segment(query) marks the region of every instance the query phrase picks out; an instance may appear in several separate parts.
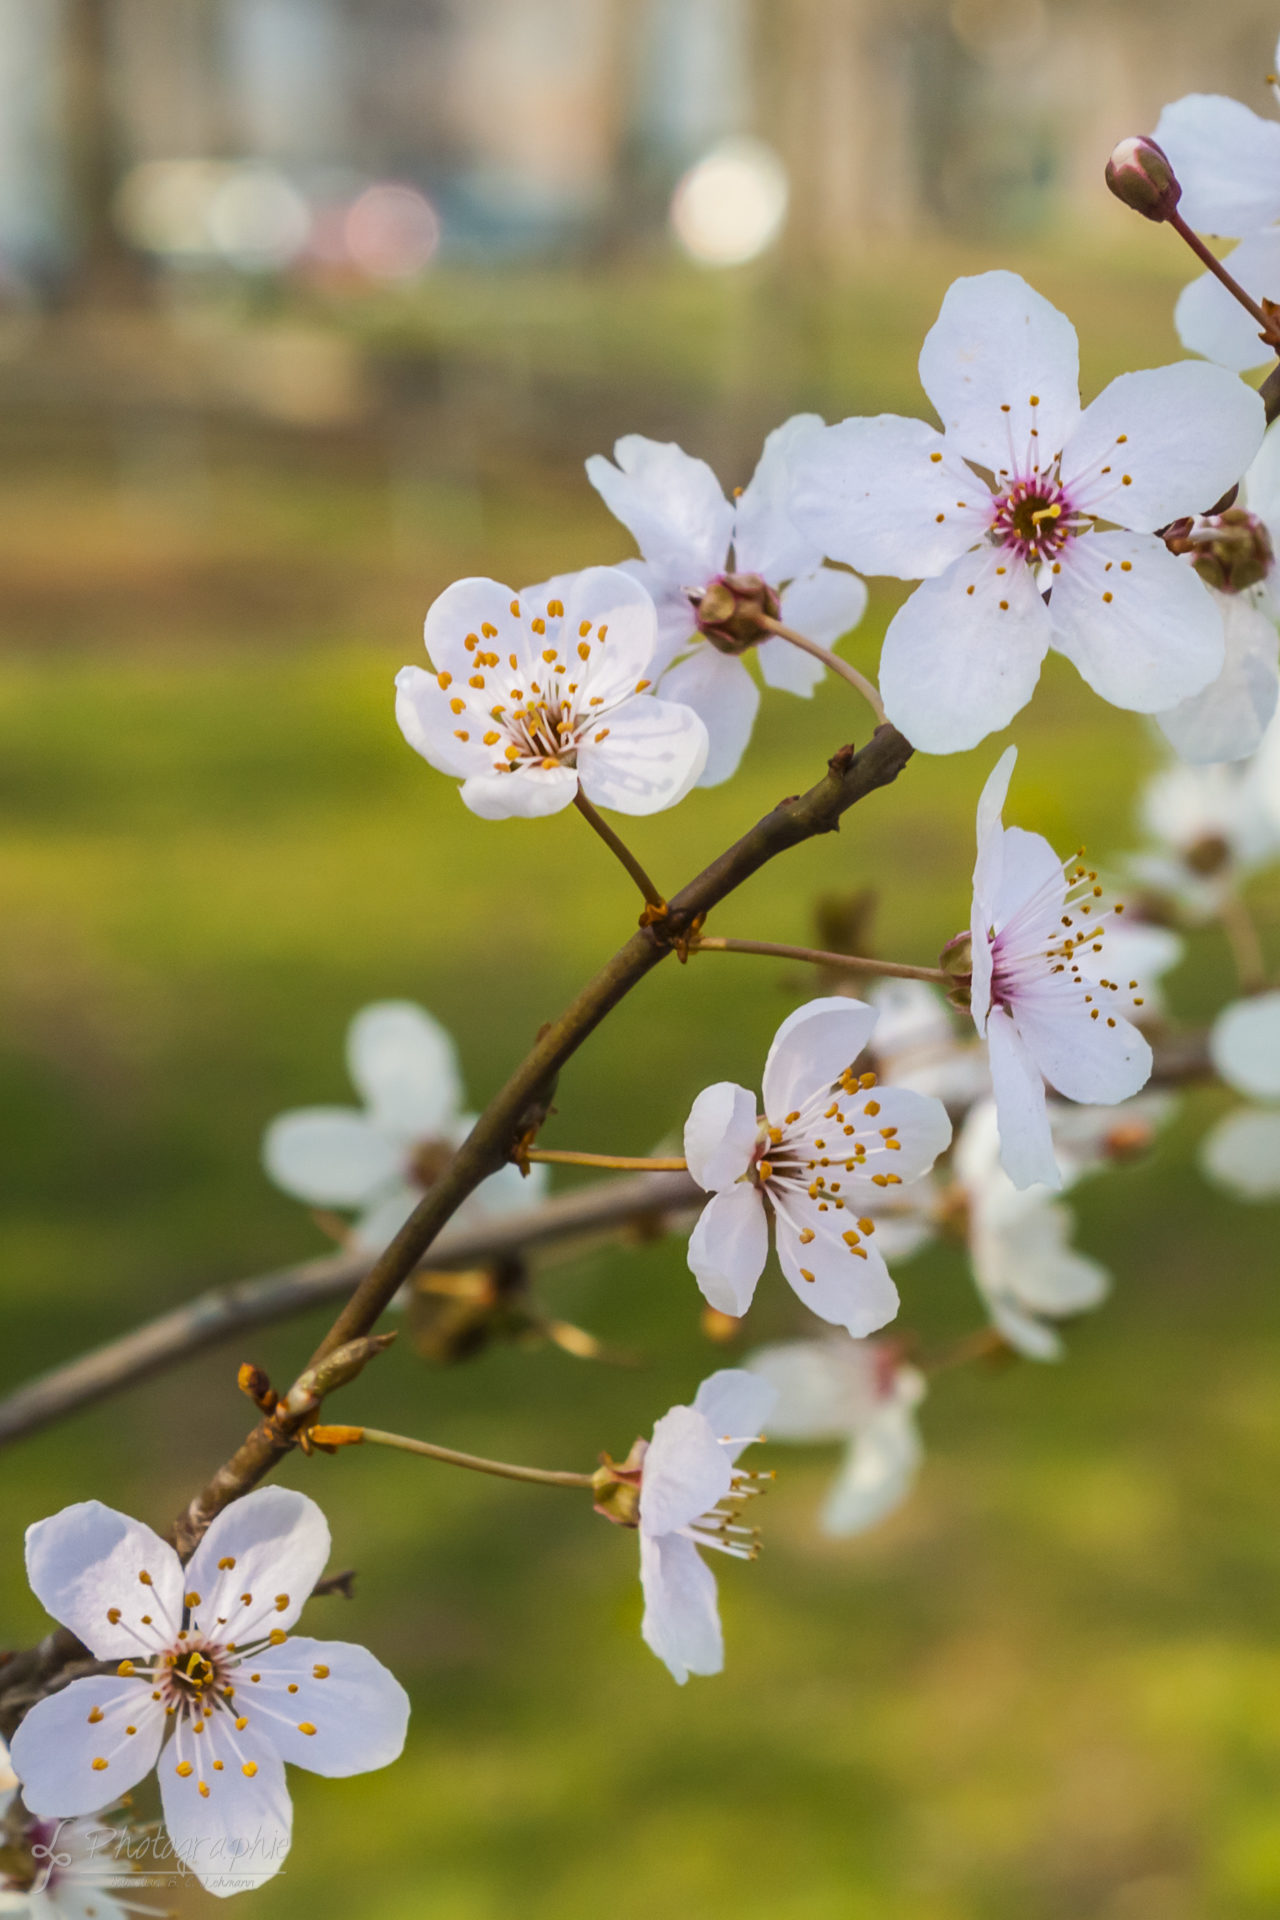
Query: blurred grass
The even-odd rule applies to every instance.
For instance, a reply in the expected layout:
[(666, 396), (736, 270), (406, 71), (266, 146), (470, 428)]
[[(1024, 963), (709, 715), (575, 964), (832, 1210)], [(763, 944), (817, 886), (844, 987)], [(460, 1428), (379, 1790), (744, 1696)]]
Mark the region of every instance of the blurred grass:
[[(931, 1463), (909, 1509), (866, 1541), (833, 1546), (812, 1529), (829, 1455), (777, 1450), (765, 1558), (723, 1574), (729, 1671), (679, 1691), (639, 1642), (635, 1542), (569, 1498), (377, 1456), (292, 1463), (286, 1477), (324, 1500), (338, 1564), (359, 1566), (359, 1600), (317, 1602), (308, 1629), (367, 1640), (413, 1688), (408, 1755), (392, 1773), (343, 1784), (294, 1777), (297, 1843), (285, 1876), (253, 1902), (281, 1919), (352, 1903), (371, 1920), (627, 1920), (675, 1910), (722, 1920), (1158, 1920), (1273, 1915), (1280, 1903), (1280, 1655), (1276, 1643), (1275, 1212), (1234, 1209), (1198, 1182), (1191, 1155), (1214, 1098), (1189, 1099), (1159, 1158), (1080, 1192), (1081, 1243), (1116, 1270), (1117, 1298), (1073, 1331), (1065, 1367), (946, 1377), (924, 1411)], [(417, 997), (455, 1029), (477, 1101), (633, 922), (635, 901), (576, 818), (496, 826), (475, 821), (395, 733), (389, 691), (430, 595), (456, 572), (490, 570), (517, 583), (623, 550), (575, 462), (618, 432), (670, 423), (698, 392), (706, 446), (722, 451), (798, 404), (915, 407), (914, 346), (959, 259), (939, 250), (806, 307), (786, 288), (706, 412), (726, 287), (711, 280), (439, 283), (421, 307), (362, 317), (368, 351), (475, 377), (521, 402), (498, 434), (476, 421), (474, 469), (402, 478), (371, 431), (306, 435), (167, 420), (195, 465), (145, 471), (87, 416), (60, 414), (40, 443), (18, 409), (19, 466), (0, 489), (0, 844), (5, 1382), (15, 1382), (209, 1283), (317, 1250), (315, 1231), (257, 1172), (259, 1129), (284, 1106), (346, 1097), (340, 1044), (351, 1011), (380, 995)], [(475, 1449), (562, 1466), (617, 1452), (725, 1357), (706, 1345), (679, 1243), (579, 1258), (538, 1283), (557, 1310), (643, 1358), (637, 1370), (589, 1368), (553, 1350), (495, 1352), (451, 1373), (426, 1372), (401, 1348), (345, 1397), (343, 1411)], [(776, 1022), (811, 986), (766, 962), (710, 957), (647, 982), (564, 1075), (548, 1142), (645, 1151), (712, 1077), (754, 1079)], [(0, 1511), (5, 1639), (21, 1644), (43, 1628), (20, 1571), (22, 1528), (71, 1499), (95, 1495), (161, 1525), (245, 1429), (233, 1346), (11, 1452)], [(721, 931), (803, 939), (817, 893), (875, 884), (884, 951), (925, 961), (966, 916), (974, 799), (1001, 741), (954, 761), (919, 761), (830, 840), (777, 863), (718, 916)], [(1152, 752), (1140, 724), (1101, 707), (1057, 661), (1018, 726), (1017, 819), (1104, 858), (1129, 844), (1132, 791)], [(674, 885), (865, 725), (840, 686), (808, 705), (771, 695), (742, 777), (632, 834), (646, 865)], [(1121, 367), (1170, 357), (1169, 270), (1141, 231), (1124, 265), (1078, 251), (1033, 276), (1081, 322), (1087, 391)], [(977, 1319), (967, 1276), (941, 1250), (904, 1269), (905, 1321), (939, 1339)], [(1221, 996), (1221, 953), (1206, 936), (1175, 992), (1192, 1017)], [(752, 1310), (751, 1343), (802, 1325), (775, 1275)], [(287, 1376), (319, 1324), (254, 1337), (251, 1357)], [(870, 668), (893, 598), (880, 592), (849, 652)]]

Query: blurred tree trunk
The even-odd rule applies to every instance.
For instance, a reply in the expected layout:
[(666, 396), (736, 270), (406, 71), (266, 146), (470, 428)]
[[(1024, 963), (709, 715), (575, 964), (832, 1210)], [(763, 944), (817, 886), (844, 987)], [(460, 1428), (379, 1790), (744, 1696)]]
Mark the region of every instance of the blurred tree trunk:
[(75, 309), (135, 307), (147, 298), (148, 280), (141, 261), (122, 238), (112, 214), (121, 168), (119, 127), (112, 97), (112, 0), (63, 0), (61, 79), (66, 170), (74, 259), (64, 290), (64, 304)]

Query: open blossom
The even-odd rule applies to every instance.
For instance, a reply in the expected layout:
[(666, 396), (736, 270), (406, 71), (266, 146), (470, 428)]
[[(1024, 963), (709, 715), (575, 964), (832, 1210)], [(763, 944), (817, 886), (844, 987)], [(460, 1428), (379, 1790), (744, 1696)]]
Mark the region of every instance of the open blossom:
[[(349, 1236), (352, 1247), (372, 1255), (382, 1251), (442, 1172), (473, 1124), (474, 1116), (463, 1110), (463, 1090), (452, 1036), (427, 1012), (410, 1002), (380, 1002), (359, 1011), (347, 1033), (346, 1054), (350, 1078), (365, 1102), (364, 1109), (322, 1106), (293, 1110), (277, 1117), (265, 1131), (262, 1152), (267, 1173), (285, 1192), (314, 1207), (360, 1209)], [(535, 1203), (546, 1187), (546, 1167), (534, 1164), (527, 1181), (513, 1164), (485, 1179), (452, 1218), (467, 1226)]]
[[(0, 1850), (0, 1914), (15, 1920), (128, 1920), (129, 1915), (158, 1913), (150, 1902), (132, 1900), (126, 1880), (140, 1871), (139, 1862), (117, 1851), (121, 1830), (98, 1818), (43, 1820), (25, 1816), (8, 1816)], [(0, 1806), (13, 1795), (0, 1791)]]
[(698, 1095), (685, 1126), (684, 1145), (690, 1173), (713, 1196), (698, 1220), (689, 1243), (689, 1264), (709, 1305), (736, 1318), (745, 1314), (767, 1259), (771, 1215), (779, 1264), (801, 1300), (822, 1318), (860, 1336), (884, 1326), (898, 1312), (898, 1293), (875, 1242), (874, 1204), (883, 1194), (923, 1176), (950, 1140), (951, 1124), (940, 1101), (903, 1088), (877, 1086), (874, 1072), (856, 1073), (853, 1064), (870, 1040), (877, 1020), (874, 1008), (841, 995), (816, 999), (789, 1015), (777, 1032), (763, 1071), (764, 1116), (758, 1120), (755, 1095), (735, 1083), (718, 1083)]
[[(1154, 136), (1171, 161), (1183, 189), (1178, 211), (1194, 230), (1241, 241), (1228, 257), (1230, 272), (1252, 296), (1273, 295), (1280, 282), (1280, 122), (1257, 115), (1242, 103), (1223, 95), (1191, 94), (1163, 108)], [(1273, 355), (1260, 341), (1258, 324), (1211, 274), (1205, 272), (1184, 289), (1175, 313), (1178, 335), (1186, 347), (1238, 372), (1264, 365)]]
[(28, 1809), (42, 1818), (72, 1817), (100, 1810), (157, 1768), (165, 1823), (178, 1858), (211, 1890), (221, 1893), (257, 1887), (278, 1871), (289, 1848), (292, 1809), (283, 1773), (286, 1761), (325, 1776), (341, 1777), (379, 1768), (397, 1758), (404, 1744), (409, 1700), (393, 1676), (363, 1647), (290, 1634), (329, 1557), (330, 1533), (319, 1507), (299, 1492), (267, 1487), (246, 1495), (217, 1516), (185, 1568), (173, 1549), (147, 1527), (93, 1500), (69, 1507), (27, 1532), (27, 1572), (35, 1596), (101, 1660), (119, 1663), (114, 1674), (78, 1679), (32, 1707), (13, 1738), (12, 1757)]
[(902, 1362), (892, 1342), (846, 1340), (838, 1338), (787, 1342), (759, 1349), (748, 1358), (747, 1367), (776, 1389), (778, 1399), (770, 1415), (770, 1439), (778, 1441), (846, 1444), (845, 1460), (822, 1508), (821, 1526), (831, 1536), (851, 1536), (867, 1530), (892, 1513), (909, 1496), (924, 1456), (915, 1415), (927, 1388), (920, 1371)]
[(1227, 1114), (1209, 1133), (1201, 1148), (1201, 1166), (1208, 1176), (1240, 1198), (1258, 1201), (1280, 1198), (1280, 992), (1272, 991), (1233, 1003), (1220, 1013), (1211, 1031), (1209, 1045), (1212, 1062), (1226, 1084), (1253, 1103)]
[(1099, 908), (1097, 876), (1074, 862), (1063, 865), (1044, 837), (1003, 825), (1002, 813), (1017, 749), (1008, 748), (985, 785), (979, 804), (972, 918), (972, 1013), (979, 1032), (987, 1039), (1004, 1166), (1016, 1186), (1061, 1186), (1046, 1103), (1046, 1082), (1068, 1100), (1108, 1106), (1129, 1098), (1145, 1084), (1153, 1066), (1150, 1045), (1120, 1008), (1142, 1002), (1136, 979), (1118, 980), (1105, 944), (1114, 911)]
[(1140, 822), (1153, 844), (1132, 856), (1128, 865), (1136, 881), (1171, 897), (1183, 913), (1196, 920), (1214, 919), (1248, 876), (1280, 855), (1280, 719), (1272, 721), (1256, 754), (1249, 761), (1217, 765), (1173, 765), (1160, 770), (1145, 784), (1140, 801)]
[(397, 676), (396, 718), (409, 744), (439, 770), (462, 780), (462, 800), (483, 818), (549, 815), (571, 804), (578, 790), (598, 806), (639, 815), (676, 805), (697, 781), (707, 758), (706, 729), (691, 708), (652, 696), (656, 619), (652, 601), (640, 582), (618, 569), (590, 568), (575, 576), (566, 599), (521, 597), (493, 580), (472, 578), (453, 583), (432, 605), (425, 621), (425, 640), (433, 671), (407, 666)]
[(717, 1372), (699, 1386), (693, 1405), (676, 1405), (656, 1422), (650, 1442), (639, 1442), (618, 1472), (624, 1480), (639, 1481), (637, 1518), (644, 1599), (643, 1639), (682, 1685), (691, 1674), (708, 1675), (723, 1670), (724, 1655), (715, 1578), (699, 1549), (717, 1550), (738, 1558), (753, 1558), (757, 1550), (756, 1530), (742, 1523), (742, 1508), (758, 1489), (756, 1477), (736, 1467), (744, 1447), (759, 1439), (776, 1397), (772, 1386), (749, 1372), (729, 1369)]
[[(644, 559), (630, 565), (655, 598), (659, 623), (658, 663), (664, 667), (686, 648), (687, 655), (662, 675), (662, 695), (692, 707), (706, 722), (711, 746), (701, 785), (717, 785), (733, 773), (749, 740), (760, 696), (741, 654), (724, 650), (697, 633), (691, 601), (728, 575), (756, 577), (779, 604), (775, 617), (828, 649), (861, 619), (868, 598), (864, 583), (853, 575), (824, 567), (822, 547), (793, 523), (788, 504), (788, 459), (791, 448), (824, 426), (819, 415), (797, 415), (769, 435), (751, 483), (730, 502), (709, 466), (674, 445), (631, 434), (616, 442), (613, 462), (598, 454), (587, 461), (587, 477), (635, 539)], [(825, 672), (820, 662), (777, 636), (761, 638), (754, 648), (765, 685), (809, 697)]]
[(1205, 584), (1154, 535), (1167, 521), (1211, 508), (1247, 467), (1261, 441), (1265, 417), (1259, 396), (1220, 369), (1193, 362), (1121, 375), (1082, 413), (1079, 402), (1077, 340), (1069, 321), (1017, 276), (1000, 270), (953, 283), (920, 355), (920, 378), (944, 428), (890, 415), (844, 422), (800, 441), (791, 453), (793, 516), (832, 556), (868, 572), (924, 581), (889, 624), (879, 681), (888, 716), (918, 748), (935, 753), (966, 749), (1010, 721), (1031, 696), (1050, 645), (1066, 655), (1096, 692), (1117, 707), (1160, 713), (1205, 687), (1223, 668), (1224, 644), (1220, 612)]
[(1063, 1345), (1051, 1322), (1096, 1308), (1110, 1290), (1110, 1274), (1098, 1263), (1069, 1246), (1074, 1223), (1070, 1210), (1043, 1186), (1018, 1189), (1001, 1165), (1003, 1143), (994, 1102), (981, 1102), (970, 1111), (958, 1136), (953, 1164), (974, 1280), (993, 1323), (1006, 1342), (1025, 1357), (1042, 1361), (1060, 1359)]

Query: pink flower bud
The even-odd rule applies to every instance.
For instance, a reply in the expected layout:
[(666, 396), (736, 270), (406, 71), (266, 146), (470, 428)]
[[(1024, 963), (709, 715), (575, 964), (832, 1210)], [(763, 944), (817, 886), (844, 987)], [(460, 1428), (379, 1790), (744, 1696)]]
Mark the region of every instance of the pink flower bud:
[(1110, 156), (1105, 171), (1106, 182), (1113, 194), (1129, 207), (1155, 222), (1164, 222), (1173, 213), (1181, 197), (1181, 186), (1166, 155), (1160, 146), (1148, 136), (1134, 136), (1121, 141)]

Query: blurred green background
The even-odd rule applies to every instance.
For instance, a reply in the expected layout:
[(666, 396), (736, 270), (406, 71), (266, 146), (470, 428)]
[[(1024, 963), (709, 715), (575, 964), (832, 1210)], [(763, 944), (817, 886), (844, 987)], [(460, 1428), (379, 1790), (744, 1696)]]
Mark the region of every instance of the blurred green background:
[[(484, 824), (400, 740), (390, 694), (431, 597), (456, 575), (488, 571), (516, 585), (629, 550), (581, 474), (581, 459), (629, 430), (676, 438), (744, 484), (763, 433), (792, 411), (916, 409), (916, 346), (955, 272), (1015, 266), (1079, 324), (1086, 396), (1115, 372), (1175, 356), (1171, 301), (1186, 272), (1172, 242), (1109, 202), (1097, 181), (1020, 227), (982, 171), (955, 217), (878, 234), (835, 270), (829, 242), (716, 271), (677, 257), (639, 217), (629, 245), (608, 222), (589, 246), (439, 261), (391, 285), (147, 266), (111, 238), (96, 265), (85, 245), (13, 304), (0, 345), (0, 1060), (3, 1385), (12, 1385), (210, 1284), (324, 1250), (318, 1231), (258, 1171), (260, 1129), (283, 1107), (348, 1099), (340, 1049), (350, 1013), (375, 997), (415, 997), (454, 1030), (477, 1103), (634, 922), (635, 899), (578, 819)], [(294, 1776), (297, 1839), (284, 1876), (246, 1905), (279, 1920), (355, 1908), (372, 1920), (629, 1920), (670, 1911), (723, 1920), (1243, 1920), (1280, 1910), (1280, 1537), (1276, 1532), (1275, 1211), (1231, 1206), (1195, 1174), (1194, 1143), (1222, 1100), (1189, 1096), (1156, 1157), (1079, 1191), (1080, 1244), (1116, 1272), (1115, 1299), (1070, 1332), (1067, 1364), (946, 1375), (923, 1410), (930, 1462), (908, 1509), (865, 1540), (833, 1545), (814, 1530), (830, 1452), (775, 1449), (764, 1558), (722, 1569), (728, 1671), (679, 1691), (640, 1642), (636, 1540), (594, 1518), (585, 1499), (378, 1454), (292, 1462), (285, 1477), (322, 1500), (359, 1597), (315, 1602), (307, 1630), (365, 1640), (412, 1688), (416, 1714), (398, 1767), (349, 1783)], [(454, 1370), (424, 1368), (404, 1342), (342, 1398), (342, 1414), (505, 1458), (589, 1467), (748, 1346), (807, 1327), (776, 1273), (765, 1281), (739, 1346), (710, 1346), (680, 1243), (584, 1256), (538, 1273), (541, 1298), (639, 1360), (627, 1369), (504, 1347)], [(239, 1360), (289, 1378), (324, 1323), (236, 1342), (9, 1451), (0, 1506), (4, 1641), (21, 1646), (45, 1630), (20, 1568), (23, 1527), (73, 1499), (95, 1496), (162, 1526), (243, 1434)], [(643, 1152), (679, 1126), (695, 1091), (720, 1076), (753, 1083), (776, 1023), (812, 985), (770, 962), (711, 957), (647, 981), (565, 1073), (547, 1143)], [(716, 918), (719, 932), (804, 940), (818, 894), (874, 885), (881, 950), (925, 963), (967, 916), (973, 803), (1002, 739), (968, 756), (914, 764), (830, 839), (777, 862)], [(1105, 860), (1131, 845), (1136, 783), (1157, 757), (1142, 724), (1099, 705), (1056, 660), (1017, 727), (1016, 819)], [(742, 775), (630, 835), (647, 866), (673, 887), (865, 725), (846, 687), (827, 686), (811, 705), (769, 695)], [(980, 1319), (961, 1257), (940, 1248), (903, 1269), (904, 1323), (938, 1342)], [(1222, 947), (1206, 933), (1172, 986), (1178, 1014), (1200, 1019), (1231, 990)], [(975, 9), (909, 11), (943, 85)], [(1260, 73), (1270, 54), (1260, 13), (1227, 7), (1216, 48)], [(1161, 47), (1170, 94), (1198, 81), (1204, 30)], [(879, 588), (848, 654), (871, 671), (894, 594)], [(1079, 36), (1150, 10), (1030, 8)], [(983, 82), (1026, 105), (1016, 67)], [(1275, 889), (1256, 899), (1274, 954)], [(820, 8), (778, 8), (810, 36)]]

